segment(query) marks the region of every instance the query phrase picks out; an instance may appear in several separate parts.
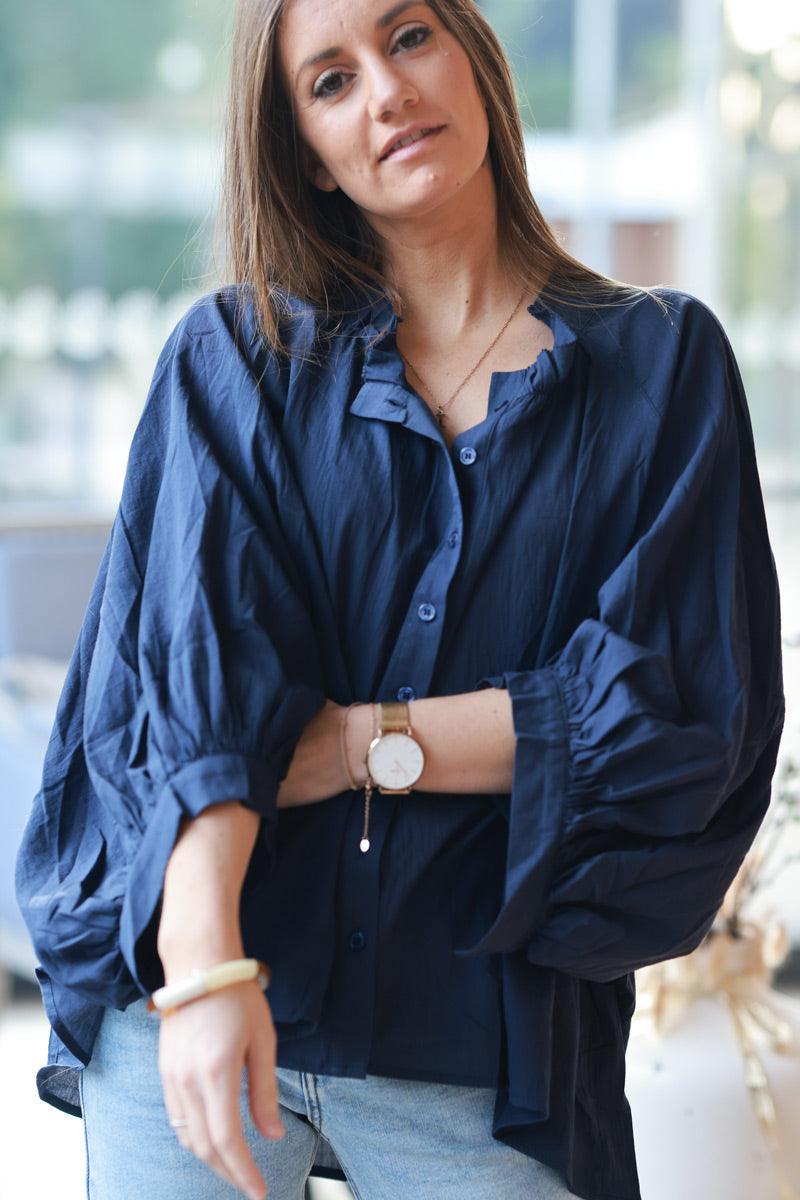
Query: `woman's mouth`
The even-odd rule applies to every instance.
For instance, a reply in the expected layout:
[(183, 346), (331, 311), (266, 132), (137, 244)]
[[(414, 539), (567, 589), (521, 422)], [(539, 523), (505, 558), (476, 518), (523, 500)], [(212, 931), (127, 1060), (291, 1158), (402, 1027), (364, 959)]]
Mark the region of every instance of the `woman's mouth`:
[(425, 138), (434, 133), (438, 133), (441, 127), (429, 127), (416, 130), (400, 137), (388, 145), (381, 155), (379, 161), (384, 161), (397, 152)]

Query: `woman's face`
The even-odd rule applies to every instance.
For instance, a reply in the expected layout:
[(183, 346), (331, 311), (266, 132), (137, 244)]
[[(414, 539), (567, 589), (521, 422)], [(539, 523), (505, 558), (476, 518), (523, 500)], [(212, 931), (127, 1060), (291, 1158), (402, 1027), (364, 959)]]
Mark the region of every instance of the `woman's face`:
[(479, 190), (486, 192), (488, 121), (467, 54), (426, 3), (404, 0), (289, 0), (280, 23), (278, 48), (284, 79), (307, 156), (306, 175), (321, 190), (342, 189), (380, 233), (388, 223), (417, 219), (450, 204), (472, 205)]

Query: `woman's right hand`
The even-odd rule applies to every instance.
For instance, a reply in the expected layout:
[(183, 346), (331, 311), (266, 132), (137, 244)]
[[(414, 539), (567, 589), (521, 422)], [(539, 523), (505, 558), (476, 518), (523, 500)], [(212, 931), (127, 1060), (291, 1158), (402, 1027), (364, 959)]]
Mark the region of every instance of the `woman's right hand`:
[(357, 775), (359, 784), (363, 786), (366, 775), (365, 760), (371, 719), (369, 705), (353, 706), (353, 712), (329, 699), (307, 724), (296, 746), (288, 771), (279, 788), (276, 802), (279, 808), (301, 806), (320, 802), (345, 790), (351, 785), (343, 763), (343, 754), (345, 750), (343, 722), (349, 715), (348, 730), (358, 746), (363, 743), (364, 753), (353, 760), (348, 769), (351, 775)]
[(262, 1200), (268, 1190), (243, 1136), (240, 1103), (243, 1070), (247, 1073), (247, 1100), (255, 1126), (264, 1137), (275, 1140), (283, 1136), (275, 1072), (276, 1037), (269, 1006), (257, 982), (239, 984), (186, 1004), (161, 1020), (159, 1063), (166, 1106), (171, 1123), (186, 1122), (174, 1130), (182, 1145), (196, 1155), (226, 1181), (255, 1200)]
[[(256, 980), (225, 988), (184, 1005), (162, 1018), (159, 1061), (167, 1110), (171, 1122), (188, 1122), (175, 1128), (181, 1143), (252, 1200), (262, 1200), (267, 1190), (243, 1137), (240, 1104), (243, 1071), (247, 1071), (249, 1107), (257, 1128), (266, 1138), (282, 1137), (275, 1073), (276, 1035), (268, 1003)], [(184, 821), (165, 873), (158, 947), (167, 985), (189, 978), (193, 971), (243, 957), (239, 912), (242, 883), (259, 829), (258, 814), (233, 801), (209, 807), (194, 819)]]

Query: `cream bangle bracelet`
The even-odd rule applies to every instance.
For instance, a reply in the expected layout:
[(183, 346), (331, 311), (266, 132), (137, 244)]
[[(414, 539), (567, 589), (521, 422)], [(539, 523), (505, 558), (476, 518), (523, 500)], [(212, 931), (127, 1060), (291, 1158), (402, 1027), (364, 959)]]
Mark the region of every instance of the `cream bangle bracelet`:
[(148, 1002), (148, 1010), (158, 1012), (165, 1017), (182, 1006), (213, 993), (241, 983), (256, 981), (263, 991), (270, 985), (271, 972), (265, 964), (255, 959), (240, 959), (224, 962), (203, 970), (196, 970), (186, 979), (161, 987), (153, 993)]

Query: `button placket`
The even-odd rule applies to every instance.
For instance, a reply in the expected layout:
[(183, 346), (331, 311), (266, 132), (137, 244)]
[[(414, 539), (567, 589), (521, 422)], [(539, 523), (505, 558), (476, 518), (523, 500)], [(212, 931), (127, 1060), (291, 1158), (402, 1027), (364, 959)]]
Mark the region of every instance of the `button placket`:
[(459, 562), (462, 539), (463, 512), (457, 477), (455, 457), (451, 455), (443, 440), (441, 450), (447, 465), (450, 515), (440, 534), (441, 539), (419, 580), (377, 694), (384, 697), (394, 695), (404, 701), (427, 695), (434, 672), (447, 611), (447, 592)]

